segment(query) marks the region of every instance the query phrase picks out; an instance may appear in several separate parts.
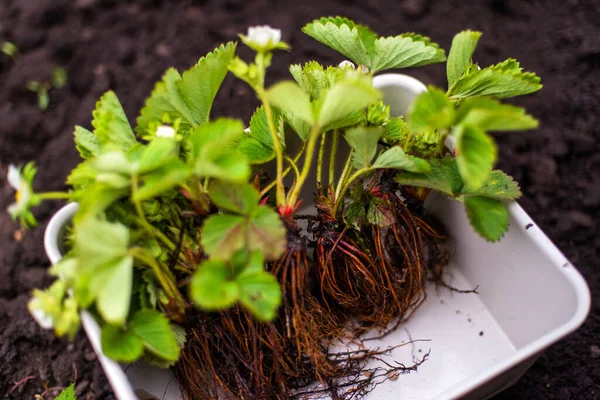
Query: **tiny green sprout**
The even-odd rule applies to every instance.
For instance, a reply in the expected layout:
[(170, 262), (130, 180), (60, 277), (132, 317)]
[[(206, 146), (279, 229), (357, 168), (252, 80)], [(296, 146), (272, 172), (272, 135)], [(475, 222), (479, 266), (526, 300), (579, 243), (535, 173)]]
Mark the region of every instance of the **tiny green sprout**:
[(19, 53), (17, 46), (13, 43), (9, 41), (5, 41), (2, 45), (0, 50), (1, 52), (14, 60), (18, 57)]
[(74, 383), (72, 383), (59, 394), (54, 400), (76, 400)]
[(49, 91), (52, 89), (61, 89), (66, 85), (68, 78), (66, 70), (61, 67), (55, 67), (52, 72), (50, 82), (45, 81), (41, 82), (33, 80), (27, 83), (27, 89), (37, 94), (38, 107), (41, 111), (45, 111), (48, 107), (50, 103)]

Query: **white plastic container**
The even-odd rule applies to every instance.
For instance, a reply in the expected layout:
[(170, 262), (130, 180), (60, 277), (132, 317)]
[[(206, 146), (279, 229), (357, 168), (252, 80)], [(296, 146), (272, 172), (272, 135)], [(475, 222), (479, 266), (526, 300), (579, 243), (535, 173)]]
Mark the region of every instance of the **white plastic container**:
[[(382, 342), (371, 341), (369, 345), (382, 348), (415, 340), (421, 340), (394, 350), (389, 359), (411, 365), (429, 352), (429, 357), (417, 371), (383, 383), (365, 398), (372, 400), (413, 399), (417, 400), (486, 399), (514, 384), (533, 363), (544, 349), (578, 328), (589, 313), (591, 299), (588, 287), (580, 274), (516, 202), (508, 204), (511, 221), (509, 231), (498, 244), (487, 243), (472, 231), (460, 203), (439, 195), (429, 197), (427, 206), (444, 224), (455, 243), (455, 256), (447, 271), (447, 278), (454, 287), (469, 289), (478, 286), (478, 294), (458, 294), (432, 285), (428, 287), (426, 301), (409, 320)], [(178, 400), (182, 398), (178, 385), (169, 371), (152, 368), (142, 362), (122, 367), (101, 353), (99, 327), (87, 312), (82, 312), (83, 326), (96, 352), (116, 395), (120, 400), (155, 399)], [(414, 97), (426, 87), (416, 79), (400, 74), (386, 74), (374, 78), (375, 86), (382, 90), (394, 116), (403, 114)], [(56, 263), (61, 257), (60, 239), (65, 225), (77, 209), (77, 204), (69, 204), (56, 213), (48, 225), (45, 235), (45, 249), (51, 262)]]

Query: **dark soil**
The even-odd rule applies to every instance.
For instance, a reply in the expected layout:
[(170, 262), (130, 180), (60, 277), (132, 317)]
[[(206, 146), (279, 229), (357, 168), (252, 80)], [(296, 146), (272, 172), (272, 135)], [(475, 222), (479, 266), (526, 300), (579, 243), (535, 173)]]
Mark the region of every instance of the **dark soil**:
[[(514, 56), (527, 68), (540, 74), (545, 85), (541, 93), (518, 100), (543, 122), (534, 134), (518, 133), (499, 135), (501, 167), (520, 181), (525, 195), (520, 203), (581, 271), (591, 287), (594, 301), (590, 317), (579, 331), (549, 349), (521, 381), (496, 399), (600, 399), (600, 238), (597, 219), (600, 214), (600, 98), (600, 3), (589, 0), (519, 1), (450, 1), (408, 0), (334, 1), (312, 0), (275, 2), (240, 0), (178, 1), (156, 0), (0, 0), (0, 42), (11, 40), (22, 53), (16, 62), (0, 54), (0, 175), (4, 177), (8, 164), (36, 160), (40, 167), (36, 189), (61, 189), (68, 171), (79, 161), (72, 141), (72, 125), (88, 125), (96, 99), (107, 89), (115, 89), (131, 118), (167, 66), (187, 67), (222, 41), (232, 40), (249, 25), (268, 23), (283, 30), (284, 40), (292, 45), (292, 54), (277, 54), (270, 79), (286, 77), (288, 63), (312, 59), (337, 64), (341, 59), (299, 32), (301, 25), (321, 15), (342, 14), (369, 25), (384, 35), (413, 30), (430, 36), (448, 50), (453, 33), (467, 27), (485, 31), (475, 58), (484, 66)], [(42, 205), (36, 212), (42, 226), (22, 235), (6, 213), (0, 212), (0, 397), (29, 399), (51, 387), (64, 387), (75, 379), (80, 398), (112, 398), (112, 393), (83, 333), (71, 343), (53, 338), (51, 334), (40, 329), (28, 315), (25, 306), (31, 289), (48, 285), (47, 262), (42, 245), (43, 228), (59, 203)], [(248, 118), (257, 101), (244, 84), (227, 79), (214, 112)], [(24, 88), (28, 80), (47, 80), (54, 66), (66, 66), (70, 77), (66, 88), (52, 91), (50, 108), (44, 114), (37, 109), (35, 96)], [(433, 65), (415, 72), (416, 76), (427, 83), (444, 84), (444, 68)], [(0, 209), (4, 210), (14, 195), (3, 178), (0, 182)]]

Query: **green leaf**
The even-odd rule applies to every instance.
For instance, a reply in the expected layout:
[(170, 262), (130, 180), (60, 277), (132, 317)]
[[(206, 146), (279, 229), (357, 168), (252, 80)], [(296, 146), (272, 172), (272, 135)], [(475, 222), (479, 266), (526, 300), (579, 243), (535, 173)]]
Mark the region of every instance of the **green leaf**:
[(127, 150), (136, 144), (137, 142), (126, 115), (116, 95), (113, 91), (107, 91), (96, 104), (96, 108), (93, 112), (92, 126), (94, 127), (94, 134), (96, 135), (101, 146), (110, 143), (120, 146), (123, 150)]
[(104, 183), (94, 183), (86, 187), (82, 197), (79, 202), (80, 203), (80, 207), (74, 218), (75, 222), (77, 222), (90, 217), (96, 216), (104, 211), (118, 199), (128, 196), (130, 189), (116, 188)]
[(93, 133), (86, 129), (80, 126), (76, 126), (74, 131), (74, 135), (76, 147), (80, 154), (83, 159), (86, 159), (94, 157), (98, 155), (100, 151), (100, 147), (98, 139)]
[(230, 268), (228, 264), (224, 261), (216, 260), (209, 260), (202, 263), (194, 275), (190, 284), (191, 297), (196, 304), (201, 308), (208, 311), (222, 310), (230, 307), (238, 301), (240, 294), (240, 289), (237, 283), (231, 279)]
[(497, 151), (496, 146), (492, 138), (482, 130), (472, 126), (461, 124), (454, 129), (454, 134), (456, 139), (455, 146), (457, 154), (456, 158), (458, 169), (467, 187), (472, 190), (481, 187), (490, 174), (497, 158)]
[(391, 203), (387, 200), (375, 197), (369, 197), (369, 205), (368, 209), (366, 213), (366, 217), (369, 224), (381, 227), (386, 227), (391, 225), (395, 222), (396, 218)]
[(228, 259), (237, 251), (243, 249), (250, 251), (261, 251), (268, 260), (276, 259), (285, 251), (286, 241), (286, 230), (277, 213), (266, 206), (259, 206), (251, 212), (249, 216), (225, 215), (212, 215), (205, 220), (202, 230), (203, 234), (201, 240), (205, 252), (213, 258)]
[(519, 185), (512, 177), (499, 170), (494, 170), (490, 175), (483, 185), (478, 189), (470, 192), (465, 190), (464, 193), (487, 197), (499, 200), (514, 200), (519, 198), (523, 195), (520, 190)]
[(157, 137), (150, 142), (143, 150), (140, 155), (139, 161), (136, 164), (135, 172), (142, 174), (150, 172), (166, 165), (171, 161), (178, 158), (177, 143), (173, 140), (169, 138)]
[(146, 175), (142, 178), (143, 184), (132, 196), (132, 200), (137, 201), (147, 200), (163, 194), (168, 191), (184, 183), (189, 178), (192, 173), (192, 171), (188, 165), (177, 159), (175, 159), (169, 164)]
[(489, 96), (500, 99), (528, 94), (541, 89), (540, 78), (533, 73), (527, 72), (523, 72), (517, 61), (513, 59), (509, 59), (501, 63), (479, 70), (473, 68), (456, 82), (449, 93), (452, 98), (458, 99), (479, 96)]
[(143, 341), (133, 333), (122, 329), (119, 327), (108, 325), (102, 326), (101, 335), (101, 340), (102, 352), (108, 357), (114, 360), (124, 362), (133, 362), (142, 356), (143, 352)]
[(199, 60), (197, 64), (181, 75), (173, 68), (166, 71), (161, 81), (157, 83), (151, 95), (147, 100), (137, 121), (138, 125), (136, 129), (140, 134), (148, 134), (151, 122), (161, 122), (166, 114), (171, 121), (182, 118), (182, 127), (184, 131), (208, 121), (214, 99), (227, 73), (229, 64), (235, 53), (236, 44), (231, 42), (216, 49)]
[(76, 400), (75, 393), (74, 383), (72, 383), (65, 389), (59, 394), (60, 395), (53, 400)]
[(292, 81), (283, 81), (269, 88), (266, 93), (267, 98), (269, 102), (280, 109), (288, 118), (298, 118), (311, 126), (315, 121), (311, 105), (309, 96), (305, 94), (298, 84)]
[(250, 184), (233, 184), (216, 181), (212, 181), (209, 187), (209, 194), (210, 198), (214, 204), (223, 209), (244, 215), (249, 215), (254, 209), (258, 207), (258, 203), (260, 199), (260, 193)]
[(505, 107), (490, 110), (486, 109), (472, 109), (465, 117), (463, 121), (466, 124), (477, 127), (485, 131), (511, 131), (532, 129), (538, 127), (538, 121), (530, 115), (526, 114), (524, 109), (517, 107), (506, 105)]
[(284, 117), (286, 121), (290, 126), (298, 135), (302, 141), (308, 140), (311, 130), (311, 125), (295, 115), (291, 113), (283, 113)]
[(373, 168), (390, 168), (401, 169), (409, 172), (422, 173), (426, 173), (431, 171), (431, 166), (426, 160), (406, 154), (400, 146), (395, 146), (380, 154), (373, 165)]
[(282, 296), (279, 284), (275, 276), (261, 269), (260, 271), (244, 271), (236, 278), (239, 288), (240, 303), (246, 308), (258, 319), (262, 321), (270, 321), (275, 318), (277, 309), (281, 304), (281, 300)]
[(243, 124), (238, 120), (221, 118), (215, 121), (201, 125), (191, 131), (189, 139), (191, 144), (191, 149), (189, 160), (197, 177), (212, 177), (235, 182), (244, 182), (248, 180), (250, 173), (250, 165), (242, 154), (234, 150), (235, 143), (243, 136)]
[(1, 46), (0, 51), (4, 54), (14, 59), (18, 56), (19, 52), (17, 46), (13, 43), (9, 41), (4, 41)]
[(451, 127), (454, 117), (454, 109), (452, 104), (444, 92), (430, 85), (427, 91), (418, 95), (411, 105), (408, 114), (408, 125), (411, 131), (416, 132), (423, 132), (432, 129), (439, 129)]
[(109, 323), (114, 324), (123, 325), (129, 312), (132, 288), (133, 270), (133, 258), (128, 256), (101, 266), (92, 272), (90, 283), (91, 290), (96, 293), (96, 306), (103, 319)]
[(181, 80), (177, 82), (177, 88), (182, 100), (186, 105), (190, 113), (191, 118), (199, 125), (208, 121), (214, 99), (228, 71), (228, 67), (235, 54), (236, 44), (231, 41), (225, 45), (222, 45), (213, 51), (200, 59), (196, 65), (182, 74)]
[(83, 221), (76, 224), (75, 235), (75, 250), (81, 264), (88, 268), (92, 269), (122, 258), (127, 254), (129, 239), (129, 231), (127, 227), (119, 223), (113, 223), (93, 218), (88, 218)]
[(366, 64), (372, 73), (383, 70), (404, 68), (421, 66), (429, 64), (442, 62), (446, 60), (445, 53), (437, 44), (431, 42), (429, 38), (415, 34), (410, 33), (392, 37), (381, 37), (374, 41), (374, 54), (370, 63)]
[(377, 35), (365, 26), (359, 25), (346, 18), (338, 17), (328, 17), (315, 20), (301, 28), (304, 33), (339, 52), (356, 63), (368, 66), (370, 65)]
[(135, 313), (130, 323), (130, 329), (137, 337), (141, 339), (145, 348), (152, 353), (166, 360), (174, 361), (179, 359), (180, 349), (168, 319), (160, 312), (155, 310), (145, 309)]
[(458, 196), (463, 188), (463, 182), (458, 170), (456, 163), (457, 159), (446, 157), (439, 159), (434, 159), (428, 160), (432, 170), (427, 173), (420, 173), (402, 172), (397, 175), (395, 179), (399, 184), (428, 188), (438, 190), (452, 197)]
[(345, 139), (353, 150), (352, 157), (352, 163), (355, 169), (359, 169), (368, 167), (371, 165), (371, 161), (376, 154), (378, 141), (382, 136), (384, 132), (384, 129), (380, 127), (357, 127), (347, 130), (345, 133)]
[(379, 91), (371, 86), (371, 82), (360, 76), (348, 74), (346, 78), (338, 82), (330, 89), (324, 92), (319, 102), (317, 123), (321, 127), (325, 127), (338, 121), (342, 120), (357, 111), (365, 108), (380, 99), (382, 95)]
[(202, 229), (201, 243), (206, 253), (212, 258), (225, 259), (229, 259), (233, 253), (245, 247), (246, 243), (247, 223), (247, 217), (236, 215), (210, 215), (204, 222)]
[(465, 198), (465, 205), (468, 219), (474, 230), (481, 236), (488, 241), (494, 242), (500, 240), (508, 229), (509, 221), (509, 216), (508, 212), (502, 203), (498, 200), (480, 196), (473, 196)]
[(260, 206), (254, 210), (250, 216), (249, 230), (248, 234), (249, 240), (247, 248), (250, 251), (258, 251), (262, 252), (267, 260), (276, 260), (285, 251), (286, 245), (286, 238), (287, 232), (278, 214), (267, 206)]
[(453, 39), (451, 48), (449, 53), (446, 67), (447, 71), (448, 87), (452, 87), (463, 75), (469, 68), (471, 64), (471, 59), (482, 33), (477, 31), (466, 30), (457, 34)]

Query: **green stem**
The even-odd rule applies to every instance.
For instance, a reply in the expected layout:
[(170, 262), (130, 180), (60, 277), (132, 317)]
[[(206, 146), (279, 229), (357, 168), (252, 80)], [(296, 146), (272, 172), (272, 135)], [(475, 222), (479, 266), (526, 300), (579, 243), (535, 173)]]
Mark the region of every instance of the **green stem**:
[(338, 133), (337, 129), (332, 132), (333, 138), (331, 148), (329, 164), (329, 186), (333, 186), (335, 181), (335, 162), (337, 150), (338, 138)]
[(340, 197), (336, 196), (335, 206), (334, 210), (336, 215), (338, 209), (340, 205), (344, 203), (344, 197), (348, 189), (353, 182), (355, 180), (362, 175), (372, 170), (370, 169), (372, 168), (366, 167), (358, 170), (350, 177), (344, 185), (340, 192), (339, 196)]
[(291, 168), (293, 169), (296, 176), (297, 178), (299, 175), (300, 174), (295, 161), (288, 156), (289, 155), (284, 154), (284, 159), (289, 163), (290, 167)]
[(319, 148), (317, 163), (316, 180), (317, 190), (320, 194), (322, 191), (322, 175), (323, 159), (326, 142), (326, 135), (324, 132), (321, 137), (321, 140)]
[(338, 199), (343, 186), (345, 180), (350, 170), (353, 152), (353, 150), (351, 150), (346, 161), (335, 192), (335, 199)]
[[(294, 165), (296, 165), (301, 156), (305, 150), (306, 148), (306, 142), (302, 142), (302, 146), (296, 155), (293, 160), (294, 161)], [(274, 180), (269, 184), (261, 191), (260, 196), (262, 197), (267, 193), (277, 184), (277, 180)], [(291, 164), (283, 173), (283, 177), (287, 176), (292, 169), (292, 168)], [(299, 176), (299, 172), (298, 175), (296, 176)]]
[(45, 192), (41, 193), (36, 193), (35, 196), (39, 199), (43, 200), (52, 199), (69, 199), (71, 198), (71, 194), (67, 192)]
[(136, 198), (136, 196), (139, 190), (139, 179), (137, 175), (132, 175), (132, 192), (131, 199), (134, 204), (136, 210), (138, 215), (143, 222), (144, 226), (152, 226), (148, 222), (143, 211), (142, 205), (140, 200)]
[(315, 150), (317, 140), (319, 136), (320, 128), (318, 125), (314, 125), (310, 134), (307, 144), (305, 160), (302, 171), (298, 179), (292, 189), (285, 204), (293, 206), (295, 205), (299, 195), (302, 187), (308, 176), (312, 162), (313, 157)]
[(277, 130), (273, 121), (273, 115), (271, 107), (268, 101), (267, 101), (264, 89), (261, 88), (259, 92), (259, 97), (263, 103), (270, 133), (272, 138), (274, 150), (276, 157), (277, 172), (276, 179), (276, 197), (277, 205), (283, 205), (285, 202), (285, 192), (283, 178), (283, 152), (280, 140), (277, 134)]
[(174, 278), (170, 272), (166, 273), (165, 269), (161, 267), (157, 261), (147, 252), (147, 250), (141, 247), (134, 247), (129, 249), (130, 254), (144, 263), (151, 267), (156, 276), (167, 295), (175, 300), (182, 309), (185, 309), (186, 305), (186, 301), (178, 289), (174, 281)]

